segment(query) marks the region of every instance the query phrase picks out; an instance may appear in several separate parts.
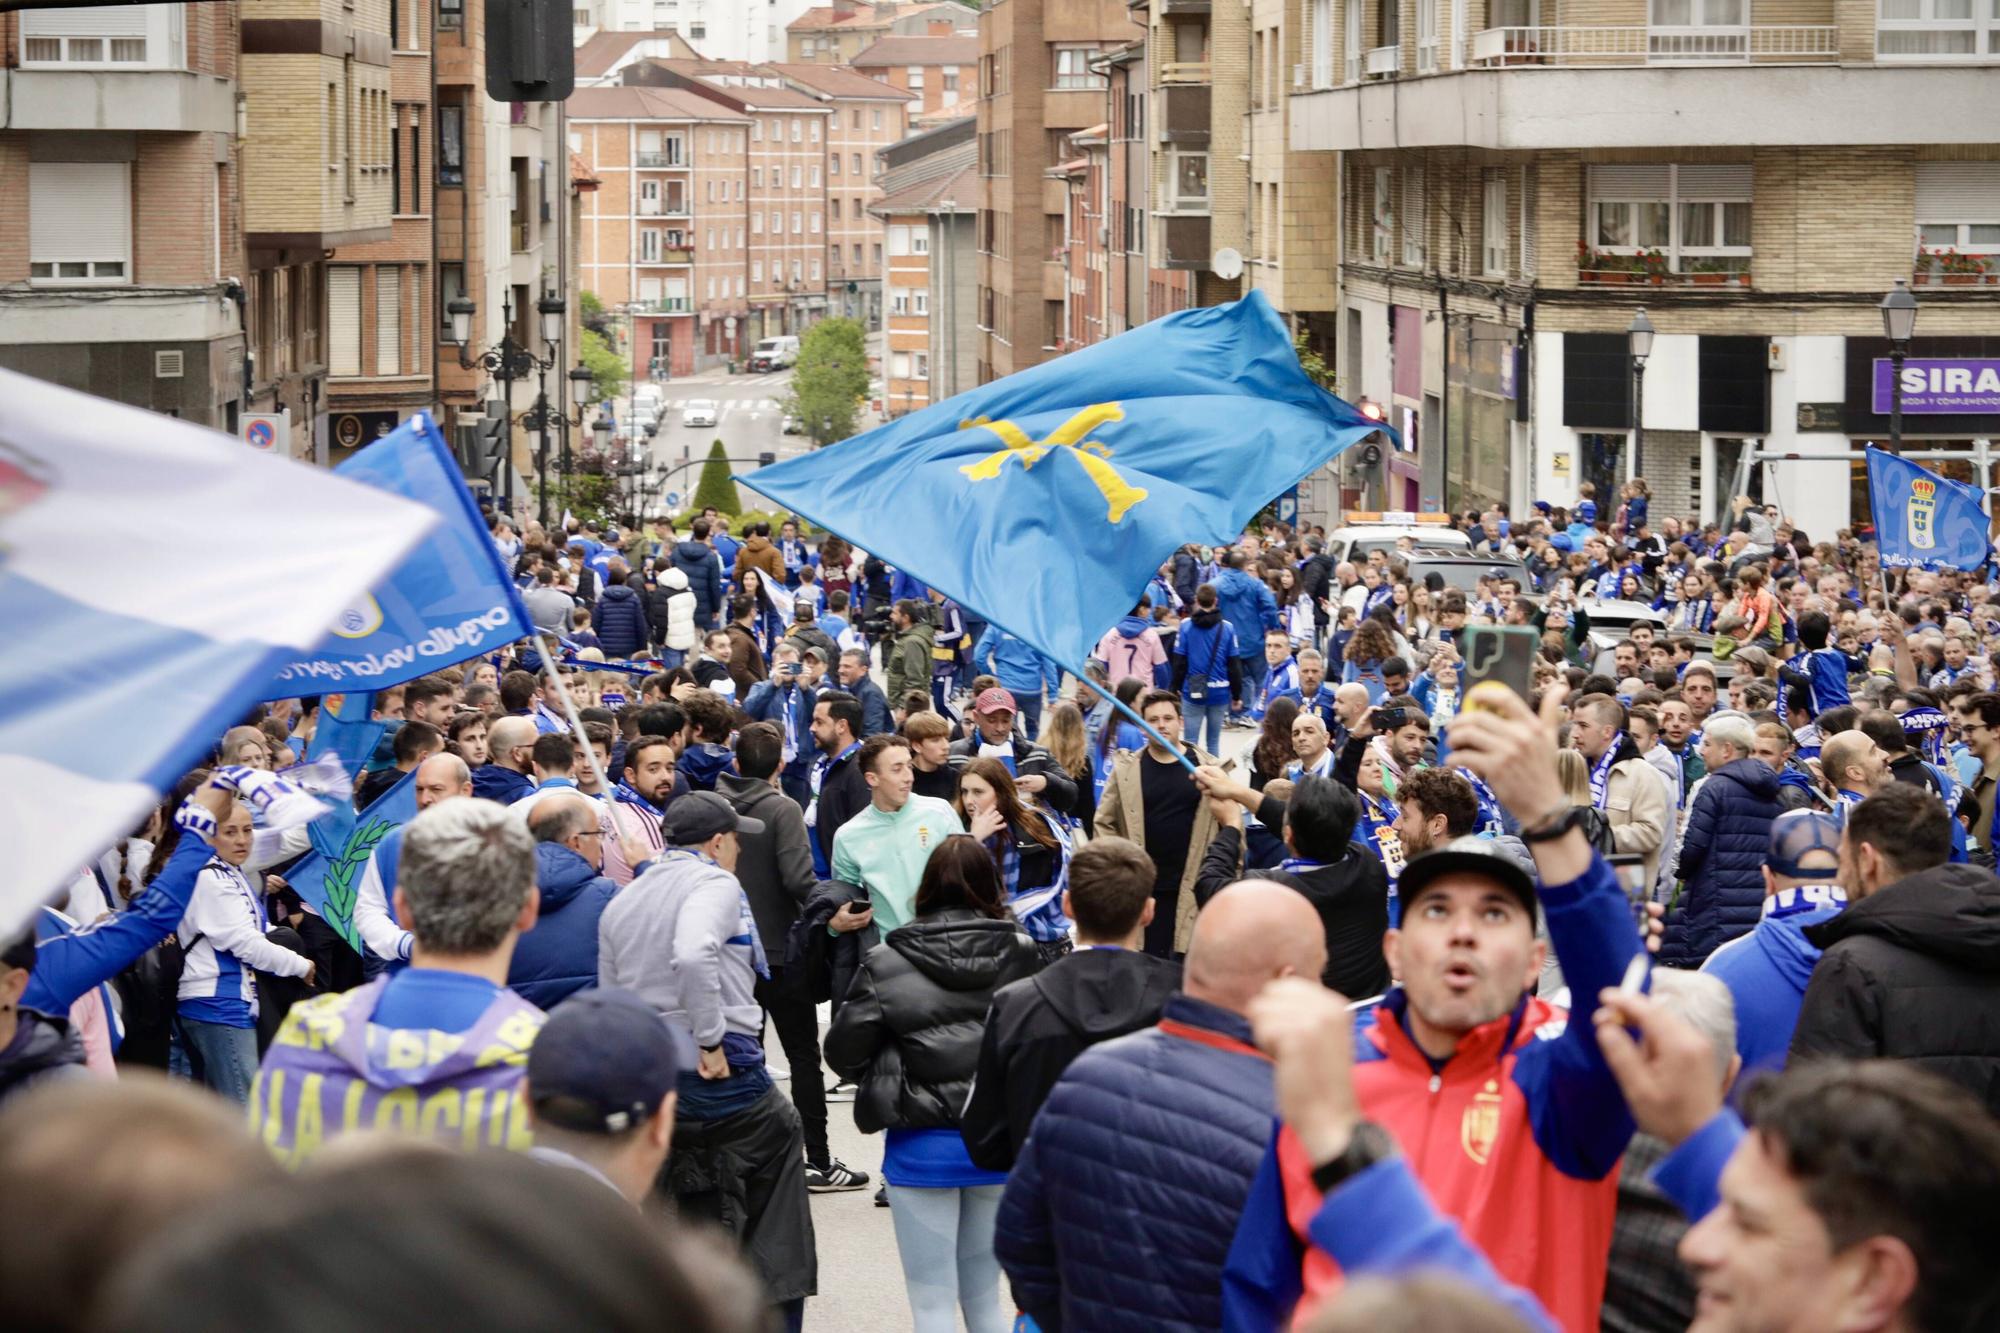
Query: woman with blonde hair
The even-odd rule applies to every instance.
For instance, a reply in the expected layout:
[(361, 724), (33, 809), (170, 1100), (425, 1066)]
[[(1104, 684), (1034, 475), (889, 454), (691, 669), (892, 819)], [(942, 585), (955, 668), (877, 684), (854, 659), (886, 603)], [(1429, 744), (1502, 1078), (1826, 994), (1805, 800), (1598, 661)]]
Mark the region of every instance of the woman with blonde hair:
[(1583, 811), (1582, 828), (1590, 845), (1602, 855), (1610, 855), (1616, 850), (1606, 815), (1594, 807), (1590, 786), (1590, 763), (1581, 752), (1567, 747), (1557, 752), (1558, 777), (1571, 804)]
[(1089, 745), (1082, 711), (1076, 703), (1069, 700), (1059, 700), (1052, 705), (1044, 716), (1042, 732), (1037, 743), (1047, 750), (1059, 766), (1075, 780), (1078, 790), (1078, 804), (1073, 817), (1079, 829), (1089, 829), (1095, 814), (1097, 783), (1097, 767), (1094, 755)]

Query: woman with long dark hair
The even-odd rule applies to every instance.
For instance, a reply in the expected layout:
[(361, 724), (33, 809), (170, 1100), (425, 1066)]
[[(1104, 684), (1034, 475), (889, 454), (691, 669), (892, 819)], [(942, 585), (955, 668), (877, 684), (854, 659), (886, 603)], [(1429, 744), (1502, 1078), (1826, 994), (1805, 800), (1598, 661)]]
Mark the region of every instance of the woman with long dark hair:
[(1250, 785), (1261, 792), (1268, 782), (1283, 776), (1285, 767), (1297, 759), (1290, 732), (1300, 710), (1299, 704), (1291, 698), (1282, 696), (1273, 700), (1266, 711), (1259, 737), (1252, 751)]
[(1060, 903), (1070, 854), (1066, 833), (1040, 811), (1024, 804), (1011, 773), (996, 758), (974, 758), (960, 773), (957, 807), (970, 832), (993, 857), (1009, 907), (1033, 940), (1045, 963), (1071, 952), (1070, 924)]
[(1364, 616), (1347, 644), (1342, 679), (1344, 683), (1361, 683), (1368, 689), (1371, 705), (1379, 705), (1387, 693), (1382, 666), (1397, 653), (1390, 629), (1375, 615)]
[(1009, 913), (993, 858), (974, 836), (953, 834), (931, 852), (914, 901), (915, 917), (867, 952), (825, 1039), (824, 1058), (840, 1077), (860, 1084), (854, 1103), (856, 1126), (866, 1134), (885, 1129), (884, 1173), (915, 1333), (953, 1333), (961, 1310), (969, 1333), (1004, 1333), (1009, 1321), (1001, 1312), (993, 1232), (1006, 1175), (976, 1168), (968, 1156), (958, 1124), (977, 1066), (986, 1016), (996, 989), (1035, 972), (1040, 964), (1034, 944)]

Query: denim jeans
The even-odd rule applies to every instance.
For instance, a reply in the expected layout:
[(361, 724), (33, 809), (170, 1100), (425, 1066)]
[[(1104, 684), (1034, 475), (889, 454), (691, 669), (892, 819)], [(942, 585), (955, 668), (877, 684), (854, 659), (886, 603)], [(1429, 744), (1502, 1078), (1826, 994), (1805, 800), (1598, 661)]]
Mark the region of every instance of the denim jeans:
[(1010, 1319), (1000, 1306), (1000, 1267), (992, 1245), (1003, 1185), (956, 1188), (917, 1188), (888, 1185), (888, 1197), (912, 1315), (912, 1333), (956, 1333), (955, 1308), (963, 1311), (967, 1333), (1007, 1333)]
[(1239, 716), (1247, 712), (1261, 717), (1261, 705), (1263, 693), (1269, 678), (1269, 666), (1260, 650), (1255, 654), (1240, 656), (1235, 659), (1239, 669), (1240, 691), (1239, 705), (1235, 710)]
[(1184, 703), (1184, 725), (1185, 739), (1211, 754), (1220, 755), (1223, 734), (1229, 706), (1226, 690), (1211, 685), (1208, 696), (1216, 702), (1201, 704)]
[(258, 1069), (256, 1030), (178, 1017), (176, 1023), (187, 1076), (237, 1103), (247, 1105), (252, 1082)]
[(1039, 733), (1039, 726), (1043, 705), (1042, 697), (1038, 694), (1031, 694), (1024, 692), (1018, 692), (1014, 694), (1019, 710), (1019, 725), (1027, 739), (1031, 742), (1035, 741)]

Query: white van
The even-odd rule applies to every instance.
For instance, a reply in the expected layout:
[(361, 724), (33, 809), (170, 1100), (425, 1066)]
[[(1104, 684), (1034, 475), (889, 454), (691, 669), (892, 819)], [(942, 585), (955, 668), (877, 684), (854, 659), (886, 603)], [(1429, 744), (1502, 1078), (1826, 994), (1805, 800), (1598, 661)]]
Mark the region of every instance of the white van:
[(792, 367), (798, 359), (800, 341), (797, 336), (781, 335), (760, 340), (750, 358), (748, 368), (752, 373)]

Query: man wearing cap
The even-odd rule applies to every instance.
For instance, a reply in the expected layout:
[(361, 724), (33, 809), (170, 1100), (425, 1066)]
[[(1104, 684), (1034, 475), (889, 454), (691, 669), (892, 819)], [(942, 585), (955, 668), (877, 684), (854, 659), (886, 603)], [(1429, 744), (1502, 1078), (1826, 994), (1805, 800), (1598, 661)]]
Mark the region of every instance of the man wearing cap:
[(1009, 711), (1021, 714), (1029, 738), (1038, 734), (1044, 690), (1051, 699), (1059, 693), (1063, 670), (1028, 643), (995, 625), (989, 625), (974, 647), (972, 658), (973, 671), (995, 675), (1006, 692), (1020, 702)]
[(697, 1065), (678, 1073), (674, 1136), (678, 1147), (660, 1184), (683, 1213), (715, 1221), (734, 1236), (779, 1305), (801, 1302), (817, 1290), (815, 1246), (806, 1188), (804, 1134), (797, 1109), (773, 1086), (760, 1044), (765, 1015), (755, 989), (770, 969), (748, 898), (734, 872), (740, 850), (739, 833), (763, 833), (764, 822), (741, 815), (719, 794), (694, 790), (673, 803), (663, 819), (664, 852), (606, 906), (599, 928), (599, 985), (630, 989), (670, 1023), (690, 1030), (699, 1049)]
[(669, 1025), (647, 1002), (627, 991), (596, 989), (569, 998), (551, 1013), (528, 1060), (525, 1088), (536, 1143), (528, 1155), (547, 1164), (588, 1174), (639, 1207), (652, 1190), (671, 1146), (678, 1074), (694, 1065), (698, 1057), (689, 1035)]
[(1782, 1068), (1807, 986), (1822, 950), (1805, 936), (1805, 928), (1831, 919), (1847, 906), (1847, 895), (1837, 881), (1842, 820), (1831, 813), (1797, 809), (1778, 816), (1770, 827), (1767, 858), (1762, 870), (1765, 891), (1761, 918), (1753, 931), (1719, 947), (1700, 968), (1724, 981), (1735, 1000), (1736, 1043), (1745, 1076)]
[(1402, 1150), (1442, 1212), (1453, 1217), (1506, 1281), (1531, 1290), (1565, 1329), (1597, 1328), (1616, 1204), (1616, 1165), (1632, 1134), (1632, 1120), (1589, 1028), (1530, 993), (1547, 949), (1535, 936), (1537, 902), (1574, 993), (1589, 996), (1617, 983), (1643, 946), (1615, 872), (1591, 848), (1556, 773), (1556, 724), (1561, 687), (1550, 692), (1540, 721), (1512, 696), (1452, 720), (1450, 738), (1453, 761), (1481, 777), (1519, 822), (1542, 884), (1490, 840), (1464, 837), (1409, 862), (1400, 879), (1401, 923), (1383, 941), (1392, 973), (1398, 980), (1357, 1034), (1354, 1087), (1362, 1117), (1380, 1127), (1341, 1159), (1317, 1161), (1289, 1127), (1281, 1130), (1244, 1211), (1229, 1264), (1227, 1328), (1303, 1326), (1344, 1280), (1334, 1260), (1312, 1246), (1305, 1229), (1326, 1192), (1388, 1151)]
[(1055, 762), (1047, 750), (1015, 733), (1015, 719), (1018, 709), (1016, 698), (1008, 689), (997, 685), (984, 690), (974, 699), (972, 727), (966, 735), (951, 745), (949, 762), (955, 771), (961, 771), (975, 758), (990, 757), (999, 761), (1014, 776), (1018, 789), (1065, 815), (1076, 812), (1077, 788), (1074, 779)]

